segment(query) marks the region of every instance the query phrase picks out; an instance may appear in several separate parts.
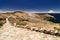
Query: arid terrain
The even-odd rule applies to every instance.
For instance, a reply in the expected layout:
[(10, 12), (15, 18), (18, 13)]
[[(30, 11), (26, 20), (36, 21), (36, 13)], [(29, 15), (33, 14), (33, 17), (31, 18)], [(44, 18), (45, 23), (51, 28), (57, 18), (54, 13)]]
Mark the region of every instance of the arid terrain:
[(13, 12), (1, 13), (0, 16), (0, 40), (60, 40), (60, 23), (55, 23), (48, 20), (56, 19), (55, 18), (55, 17), (51, 15), (47, 14), (49, 13), (41, 14), (43, 13), (39, 14), (35, 13), (24, 12), (20, 11), (15, 11), (17, 12)]

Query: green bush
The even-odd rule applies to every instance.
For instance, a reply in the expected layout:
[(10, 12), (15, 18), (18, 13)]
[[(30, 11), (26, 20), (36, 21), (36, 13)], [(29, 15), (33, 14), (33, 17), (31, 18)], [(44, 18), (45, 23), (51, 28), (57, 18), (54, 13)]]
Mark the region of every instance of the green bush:
[(17, 25), (26, 25), (28, 23), (23, 21), (19, 21), (18, 20)]
[(4, 24), (1, 20), (0, 22), (0, 26), (2, 26)]

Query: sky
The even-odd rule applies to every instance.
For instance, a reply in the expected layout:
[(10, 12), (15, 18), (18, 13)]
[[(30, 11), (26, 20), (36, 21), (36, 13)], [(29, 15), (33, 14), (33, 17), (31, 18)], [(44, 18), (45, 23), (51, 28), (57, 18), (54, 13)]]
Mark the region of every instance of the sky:
[(60, 11), (60, 0), (0, 0), (0, 10), (8, 10), (12, 11), (13, 10), (17, 10), (30, 11), (42, 11), (40, 12), (44, 11), (47, 11), (52, 10), (56, 12)]

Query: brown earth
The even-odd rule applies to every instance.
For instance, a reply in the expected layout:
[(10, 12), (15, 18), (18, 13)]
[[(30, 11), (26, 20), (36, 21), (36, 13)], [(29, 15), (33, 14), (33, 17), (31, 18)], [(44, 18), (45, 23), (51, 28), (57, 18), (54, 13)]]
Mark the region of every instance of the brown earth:
[[(17, 23), (17, 25), (20, 25), (32, 27), (39, 27), (37, 28), (43, 27), (47, 30), (53, 30), (54, 28), (55, 27), (60, 28), (60, 24), (51, 22), (47, 20), (55, 19), (54, 18), (54, 16), (52, 16), (46, 13), (47, 14), (39, 14), (39, 15), (34, 13), (30, 14), (28, 12), (16, 11), (17, 12), (5, 13), (1, 13), (0, 16), (0, 22), (3, 23), (5, 23), (5, 19), (9, 16), (11, 16), (9, 19), (9, 20), (12, 24)], [(2, 21), (3, 22), (1, 22), (1, 21)]]
[[(53, 22), (47, 20), (51, 20), (54, 19), (54, 16), (52, 16), (46, 13), (46, 14), (40, 14), (39, 15), (34, 13), (32, 14), (32, 13), (31, 14), (27, 12), (21, 12), (22, 11), (10, 12), (10, 13), (2, 13), (0, 14), (0, 26), (1, 28), (0, 28), (0, 40), (60, 40), (60, 24), (57, 23), (53, 23)], [(45, 31), (45, 33), (44, 32), (38, 32), (35, 30), (34, 32), (33, 30), (29, 30), (29, 28), (32, 29), (34, 28), (34, 29), (42, 30), (40, 28), (43, 28), (43, 30), (47, 30), (47, 31)], [(57, 28), (59, 30), (59, 32), (57, 32), (59, 36), (57, 36), (55, 35), (56, 33), (53, 33), (56, 32), (55, 30), (54, 32), (50, 32), (50, 30), (54, 30), (54, 27), (56, 29)], [(9, 17), (8, 21), (9, 20), (9, 22), (6, 21), (6, 18), (8, 18)], [(49, 32), (49, 34), (46, 33), (46, 32)], [(15, 25), (14, 23), (16, 23)], [(10, 16), (10, 17), (9, 16)], [(51, 34), (52, 34), (52, 35)]]

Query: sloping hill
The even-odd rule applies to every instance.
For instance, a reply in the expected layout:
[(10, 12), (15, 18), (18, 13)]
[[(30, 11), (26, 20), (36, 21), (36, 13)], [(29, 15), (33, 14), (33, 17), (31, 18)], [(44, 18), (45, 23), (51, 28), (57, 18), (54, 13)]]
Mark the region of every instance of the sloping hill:
[(40, 15), (33, 13), (29, 14), (28, 12), (16, 11), (17, 12), (5, 13), (0, 14), (0, 23), (2, 26), (5, 22), (5, 19), (10, 16), (9, 20), (12, 24), (13, 26), (15, 22), (18, 26), (25, 26), (30, 28), (34, 27), (38, 28), (39, 31), (39, 28), (44, 28), (44, 30), (54, 30), (55, 27), (60, 28), (60, 24), (54, 23), (47, 20), (54, 19), (54, 16), (52, 16), (46, 13), (47, 14), (38, 14)]
[(34, 13), (32, 14), (31, 12), (31, 14), (27, 12), (17, 11), (15, 12), (5, 13), (1, 13), (0, 16), (0, 40), (60, 40), (60, 24), (51, 22), (47, 20), (55, 19), (53, 18), (55, 17), (48, 14), (39, 14), (39, 15)]
[(21, 28), (16, 27), (11, 25), (11, 23), (7, 22), (6, 22), (0, 30), (0, 40), (60, 40), (60, 37), (58, 37), (51, 35), (46, 34), (33, 31), (27, 29)]

